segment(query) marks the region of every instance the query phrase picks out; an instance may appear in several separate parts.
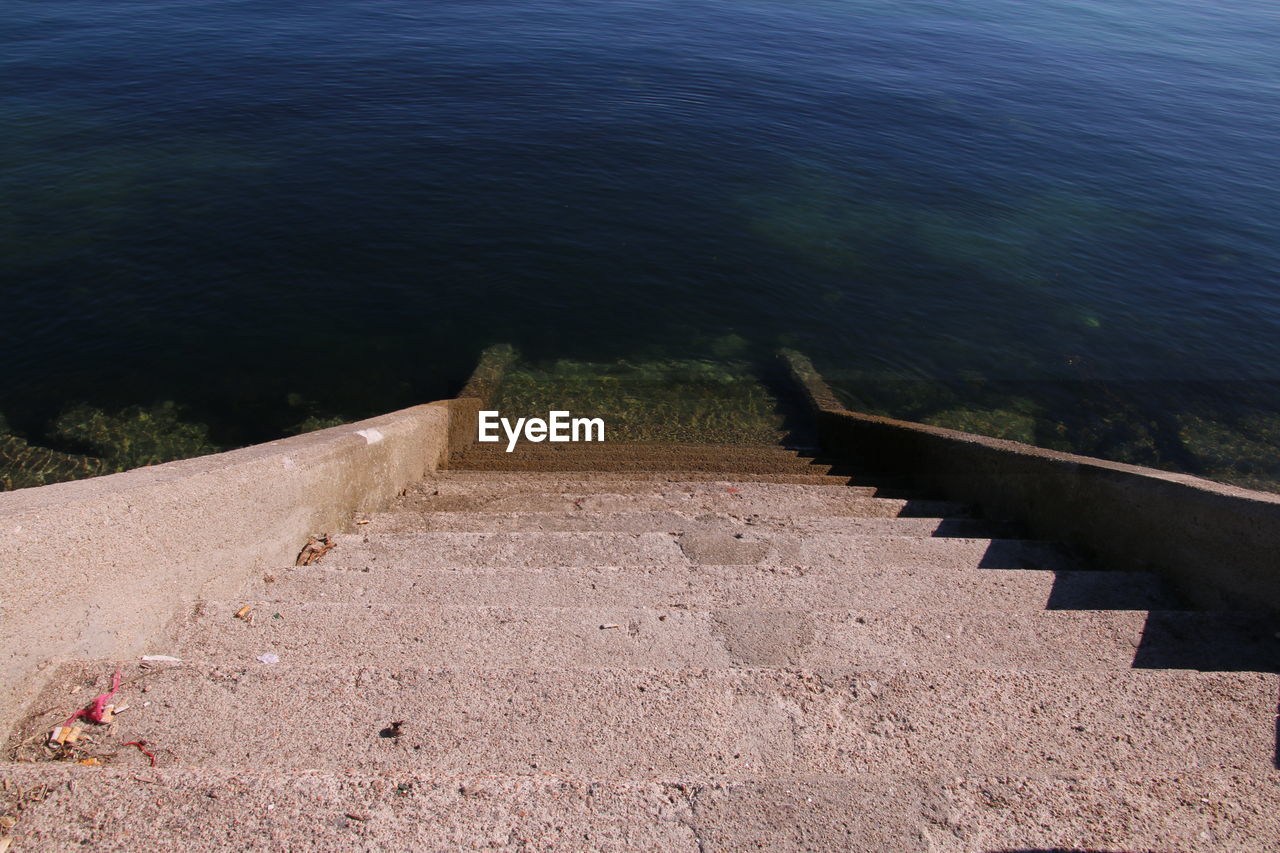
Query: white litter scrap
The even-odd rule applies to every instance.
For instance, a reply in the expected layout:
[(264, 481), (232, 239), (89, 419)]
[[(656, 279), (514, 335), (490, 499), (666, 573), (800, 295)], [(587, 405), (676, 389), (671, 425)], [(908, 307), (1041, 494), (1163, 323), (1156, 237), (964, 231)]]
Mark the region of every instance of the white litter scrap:
[(264, 653), (255, 659), (265, 664), (276, 664), (280, 662), (280, 658), (275, 653)]
[(145, 662), (172, 663), (182, 663), (181, 659), (176, 657), (165, 655), (144, 655), (140, 659)]
[(369, 445), (376, 444), (384, 439), (383, 435), (379, 430), (372, 428), (359, 430), (354, 433), (363, 437)]

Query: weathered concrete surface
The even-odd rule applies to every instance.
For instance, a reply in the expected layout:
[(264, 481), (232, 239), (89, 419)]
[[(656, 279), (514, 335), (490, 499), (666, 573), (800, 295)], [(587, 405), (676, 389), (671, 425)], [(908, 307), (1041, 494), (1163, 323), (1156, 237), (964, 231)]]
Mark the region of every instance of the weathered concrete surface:
[(902, 568), (857, 570), (838, 566), (817, 567), (737, 566), (493, 568), (341, 568), (340, 553), (332, 552), (334, 562), (305, 568), (273, 570), (264, 574), (247, 594), (249, 600), (284, 601), (303, 599), (373, 602), (410, 600), (438, 605), (502, 606), (516, 600), (527, 605), (555, 607), (570, 601), (604, 607), (661, 606), (710, 608), (724, 606), (771, 608), (979, 611), (988, 610), (1037, 611), (1047, 609), (1139, 610), (1176, 608), (1180, 604), (1155, 574), (1120, 572), (1005, 570), (958, 571), (951, 569)]
[[(289, 664), (178, 664), (148, 678), (146, 694), (133, 693), (131, 709), (98, 735), (97, 748), (114, 753), (137, 740), (174, 750), (186, 767), (417, 771), (429, 766), (438, 775), (550, 773), (645, 781), (689, 772), (740, 780), (796, 773), (840, 776), (873, 773), (943, 772), (1026, 775), (1051, 772), (1164, 773), (1193, 770), (1263, 774), (1274, 769), (1275, 708), (1280, 676), (1255, 672), (922, 670), (791, 671), (774, 667), (727, 669), (388, 668), (348, 663), (313, 667)], [(17, 736), (38, 738), (59, 722), (70, 686), (102, 683), (114, 661), (62, 664), (34, 707), (59, 709), (32, 720)], [(384, 726), (405, 720), (402, 737), (383, 736)], [(125, 662), (126, 677), (139, 670)]]
[(0, 624), (0, 719), (6, 723), (25, 701), (44, 661), (66, 656), (118, 656), (132, 654), (167, 623), (176, 606), (199, 597), (234, 592), (255, 569), (291, 564), (310, 534), (339, 531), (356, 511), (377, 509), (441, 464), (449, 451), (448, 438), (454, 401), (445, 401), (227, 453), (184, 460), (110, 476), (0, 494), (0, 578), (3, 584)]
[(1023, 520), (1033, 536), (1067, 542), (1086, 550), (1108, 568), (1127, 570), (1151, 570), (1165, 573), (1187, 597), (1203, 607), (1280, 610), (1280, 494), (1249, 490), (1190, 476), (1043, 449), (1031, 445), (843, 410), (801, 355), (790, 353), (793, 375), (809, 388), (824, 451), (873, 476), (908, 478), (951, 499), (977, 503), (987, 515)]
[(587, 480), (543, 474), (514, 477), (500, 474), (450, 471), (446, 478), (433, 477), (413, 488), (395, 506), (397, 513), (423, 518), (425, 513), (451, 512), (482, 513), (532, 513), (559, 514), (570, 510), (591, 512), (672, 511), (688, 514), (717, 513), (732, 517), (780, 513), (792, 517), (965, 517), (973, 508), (956, 502), (876, 497), (875, 487), (840, 485), (810, 485), (714, 480), (692, 482), (604, 479)]
[[(851, 666), (950, 669), (1009, 667), (1032, 670), (1124, 670), (1140, 667), (1258, 670), (1280, 667), (1280, 642), (1263, 622), (1246, 614), (1177, 612), (1150, 615), (1147, 611), (1033, 611), (792, 609), (595, 606), (567, 597), (562, 605), (529, 604), (518, 598), (503, 606), (395, 604), (390, 596), (377, 602), (284, 603), (262, 600), (204, 601), (152, 643), (152, 650), (194, 661), (249, 664), (268, 649), (292, 665), (321, 666), (338, 658), (356, 665), (387, 667), (524, 667), (533, 659), (548, 668), (715, 668), (777, 666), (829, 671)], [(233, 616), (247, 603), (255, 607), (252, 625)]]
[[(1150, 573), (1077, 571), (1088, 564), (1041, 542), (938, 537), (943, 521), (971, 528), (983, 520), (911, 518), (913, 502), (885, 500), (845, 486), (446, 472), (433, 475), (383, 512), (347, 515), (351, 530), (317, 566), (258, 565), (241, 588), (216, 598), (214, 588), (138, 651), (184, 658), (152, 669), (107, 656), (58, 664), (7, 743), (14, 754), (47, 763), (0, 767), (7, 794), (37, 792), (17, 813), (17, 849), (307, 849), (854, 849), (899, 850), (1103, 849), (1262, 850), (1275, 845), (1275, 641), (1269, 621), (1254, 614), (1148, 611), (1178, 605)], [(131, 706), (82, 749), (105, 763), (71, 768), (41, 745), (49, 728), (99, 691), (116, 668), (144, 678), (121, 691)], [(151, 768), (134, 741), (154, 749), (160, 766)], [(252, 622), (233, 615), (251, 604)]]
[(959, 538), (1014, 538), (1022, 532), (1017, 525), (981, 519), (883, 516), (828, 518), (783, 515), (775, 513), (724, 516), (711, 513), (620, 511), (597, 512), (569, 506), (577, 511), (561, 514), (538, 512), (439, 512), (428, 515), (416, 512), (385, 513), (362, 528), (368, 534), (427, 532), (505, 533), (518, 532), (584, 532), (639, 533), (656, 530), (684, 533), (700, 531), (720, 532), (787, 531), (808, 536), (840, 535), (846, 534)]
[[(762, 476), (654, 470), (695, 452), (623, 454), (650, 467), (612, 474), (436, 471), (377, 514), (331, 482), (345, 467), (369, 468), (358, 446), (288, 490), (289, 506), (330, 506), (338, 544), (318, 565), (292, 567), (299, 540), (269, 553), (284, 506), (271, 491), (246, 489), (264, 516), (239, 523), (269, 546), (255, 551), (238, 538), (228, 547), (208, 530), (231, 511), (206, 500), (184, 551), (163, 551), (132, 528), (156, 560), (125, 575), (166, 585), (142, 604), (177, 618), (131, 643), (82, 643), (78, 657), (54, 665), (7, 739), (10, 757), (41, 762), (0, 767), (0, 817), (16, 816), (15, 849), (189, 850), (650, 849), (674, 850), (811, 849), (978, 851), (1046, 849), (1275, 850), (1280, 778), (1276, 771), (1277, 638), (1268, 613), (1187, 613), (1153, 573), (1097, 571), (1080, 553), (1044, 542), (978, 537), (991, 522), (973, 504), (886, 498), (878, 481), (795, 473), (795, 458), (754, 456)], [(127, 676), (121, 696), (131, 707), (68, 752), (44, 746), (48, 730), (103, 689), (117, 667)], [(429, 430), (419, 475), (455, 447), (478, 401), (469, 399)], [(139, 664), (135, 653), (177, 655), (184, 663)], [(354, 494), (386, 496), (375, 479)], [(132, 743), (154, 750), (156, 767)], [(1022, 533), (1001, 523), (984, 532)]]
[(37, 806), (24, 850), (88, 849), (118, 853), (208, 853), (212, 851), (354, 850), (359, 851), (557, 850), (710, 852), (754, 849), (966, 853), (1017, 850), (1269, 851), (1280, 806), (1280, 778), (1273, 774), (1055, 775), (790, 776), (771, 780), (732, 782), (689, 775), (643, 782), (552, 776), (436, 776), (420, 773), (255, 772), (134, 766), (120, 769), (59, 768), (56, 774), (22, 768), (0, 771), (12, 788), (48, 785), (46, 799)]
[(345, 534), (338, 537), (333, 559), (349, 566), (467, 567), (645, 566), (710, 565), (837, 566), (862, 570), (890, 567), (909, 567), (1068, 570), (1080, 568), (1081, 563), (1054, 543), (1018, 540), (851, 534), (800, 535), (744, 526), (745, 533), (724, 529), (630, 533), (586, 532), (525, 532), (503, 533), (426, 532), (407, 534)]

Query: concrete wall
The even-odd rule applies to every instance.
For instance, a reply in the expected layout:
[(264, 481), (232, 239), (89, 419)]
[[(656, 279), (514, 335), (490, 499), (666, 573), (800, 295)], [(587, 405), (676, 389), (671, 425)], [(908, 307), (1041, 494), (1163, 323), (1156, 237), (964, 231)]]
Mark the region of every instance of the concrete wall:
[(356, 513), (378, 509), (426, 473), (443, 466), (452, 447), (474, 430), (475, 400), (450, 400), (410, 408), (371, 419), (238, 450), (103, 477), (0, 494), (0, 723), (10, 724), (21, 711), (47, 664), (63, 656), (130, 657), (143, 652), (146, 643), (185, 603), (201, 597), (232, 597), (252, 573), (291, 565), (310, 534), (341, 531)]
[(1025, 444), (844, 410), (803, 355), (783, 353), (816, 413), (822, 449), (868, 472), (909, 479), (953, 499), (977, 502), (988, 515), (1025, 521), (1034, 536), (1065, 541), (1092, 555), (1103, 567), (1118, 570), (1153, 570), (1163, 573), (1195, 604), (1205, 607), (1280, 611), (1280, 494), (1243, 489), (1194, 477), (1039, 448)]

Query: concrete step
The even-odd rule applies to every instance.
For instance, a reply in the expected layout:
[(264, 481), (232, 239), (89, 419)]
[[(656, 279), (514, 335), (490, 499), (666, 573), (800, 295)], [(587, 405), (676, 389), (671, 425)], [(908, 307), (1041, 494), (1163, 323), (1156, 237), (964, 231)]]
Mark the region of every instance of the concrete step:
[(255, 602), (252, 625), (233, 617), (246, 602), (202, 602), (153, 643), (154, 651), (192, 660), (250, 663), (269, 650), (289, 664), (317, 666), (339, 662), (388, 668), (416, 666), (522, 667), (534, 659), (547, 668), (656, 668), (799, 667), (809, 669), (909, 667), (915, 669), (1009, 668), (1015, 669), (1122, 670), (1136, 666), (1258, 671), (1280, 665), (1280, 645), (1269, 623), (1245, 614), (1125, 611), (949, 612), (816, 611), (792, 610), (498, 606), (494, 607), (356, 603), (298, 603)]
[(878, 517), (839, 516), (834, 518), (751, 513), (746, 515), (722, 512), (674, 511), (594, 511), (576, 508), (571, 503), (561, 512), (459, 512), (398, 509), (376, 515), (358, 531), (363, 534), (409, 534), (427, 532), (610, 532), (622, 533), (718, 531), (731, 533), (759, 530), (810, 536), (837, 534), (977, 538), (1015, 538), (1024, 531), (1018, 524), (966, 518)]
[(886, 481), (842, 474), (757, 474), (737, 472), (659, 471), (604, 472), (596, 471), (554, 472), (514, 472), (471, 470), (438, 471), (434, 479), (426, 479), (427, 483), (438, 483), (447, 480), (463, 484), (488, 484), (498, 488), (503, 484), (514, 484), (516, 490), (526, 490), (540, 480), (546, 483), (577, 483), (580, 488), (619, 492), (629, 486), (663, 483), (687, 483), (768, 484), (784, 486), (817, 486), (835, 488), (857, 488), (872, 496), (903, 499), (936, 497)]
[(956, 612), (979, 611), (1038, 611), (1046, 609), (1139, 610), (1179, 609), (1181, 603), (1157, 575), (1137, 572), (1061, 572), (987, 569), (957, 572), (949, 569), (915, 568), (848, 570), (838, 567), (717, 566), (544, 568), (539, 570), (479, 568), (474, 569), (396, 568), (352, 570), (319, 566), (275, 570), (260, 576), (245, 599), (295, 603), (307, 600), (376, 603), (396, 602), (430, 605), (508, 606), (514, 602), (537, 607), (677, 607), (711, 609), (723, 607), (790, 608), (807, 610), (860, 609)]
[[(763, 446), (650, 444), (574, 444), (520, 443), (509, 453), (503, 441), (499, 444), (474, 444), (450, 456), (449, 468), (481, 470), (495, 466), (501, 468), (514, 463), (529, 464), (533, 470), (611, 470), (608, 466), (614, 463), (629, 463), (633, 468), (619, 468), (614, 470), (648, 469), (661, 470), (728, 470), (763, 471), (775, 466), (781, 473), (815, 464), (813, 455), (775, 445)], [(823, 464), (824, 469), (832, 467), (829, 461)]]
[(858, 482), (848, 475), (826, 475), (814, 473), (756, 473), (736, 471), (719, 472), (711, 471), (691, 471), (686, 469), (615, 471), (526, 471), (518, 472), (494, 470), (451, 469), (436, 473), (437, 480), (446, 478), (459, 482), (519, 482), (522, 488), (534, 478), (542, 478), (548, 481), (574, 481), (587, 484), (594, 482), (601, 485), (615, 483), (674, 482), (691, 483), (696, 482), (769, 483), (786, 485), (853, 486), (862, 485), (879, 487), (876, 483)]
[(840, 566), (854, 571), (892, 567), (932, 567), (941, 569), (1010, 568), (1061, 570), (1084, 568), (1080, 561), (1053, 543), (1022, 540), (943, 538), (838, 534), (815, 537), (750, 528), (744, 532), (636, 533), (571, 532), (356, 534), (336, 536), (337, 547), (323, 558), (327, 564), (350, 568), (393, 567), (397, 569), (458, 567), (650, 566), (720, 565)]
[(741, 460), (768, 459), (790, 460), (814, 458), (819, 452), (817, 448), (795, 448), (778, 445), (692, 444), (683, 443), (603, 442), (556, 443), (519, 441), (511, 452), (507, 452), (507, 440), (493, 443), (474, 443), (450, 455), (454, 458), (465, 457), (497, 456), (502, 457), (524, 456), (530, 458), (555, 457), (601, 458), (608, 457), (650, 459), (658, 458), (676, 460), (722, 459)]
[[(1277, 675), (1141, 670), (1114, 672), (864, 670), (823, 674), (766, 670), (559, 670), (312, 667), (258, 664), (180, 665), (158, 671), (121, 694), (133, 706), (108, 728), (95, 733), (97, 749), (120, 752), (126, 743), (144, 741), (152, 751), (172, 750), (186, 767), (340, 771), (369, 770), (439, 774), (579, 774), (623, 780), (652, 780), (688, 772), (739, 779), (794, 773), (842, 776), (870, 773), (1165, 773), (1195, 771), (1266, 773), (1274, 769)], [(31, 718), (16, 737), (36, 740), (80, 702), (69, 693), (73, 685), (90, 697), (119, 664), (108, 660), (60, 665), (32, 707), (57, 709)], [(401, 737), (388, 736), (387, 728), (401, 720)], [(125, 677), (138, 674), (135, 665), (126, 664)]]
[(975, 514), (972, 506), (955, 502), (875, 497), (876, 488), (868, 486), (805, 485), (730, 481), (678, 482), (647, 480), (610, 481), (598, 483), (576, 479), (551, 479), (538, 475), (532, 479), (484, 479), (453, 477), (425, 481), (397, 501), (396, 508), (408, 510), (474, 512), (562, 512), (580, 509), (587, 511), (658, 511), (756, 513), (801, 515), (886, 517), (895, 516), (969, 517)]
[(446, 470), (427, 474), (420, 485), (410, 487), (409, 492), (421, 489), (443, 489), (459, 492), (491, 491), (502, 495), (534, 492), (583, 490), (590, 492), (630, 494), (635, 493), (652, 494), (675, 490), (700, 490), (745, 486), (766, 491), (822, 492), (854, 489), (865, 495), (873, 494), (879, 483), (848, 484), (843, 477), (818, 477), (811, 483), (802, 478), (791, 483), (786, 476), (776, 480), (767, 475), (743, 478), (698, 472), (669, 471), (665, 472), (511, 472), (464, 470)]
[(670, 471), (733, 474), (798, 475), (827, 475), (833, 473), (833, 466), (814, 462), (801, 458), (705, 458), (673, 459), (662, 456), (645, 457), (608, 455), (588, 456), (548, 454), (544, 456), (515, 453), (509, 454), (490, 453), (486, 454), (467, 454), (449, 461), (450, 470), (525, 472), (661, 472)]
[(685, 775), (641, 783), (577, 776), (431, 776), (415, 770), (390, 777), (377, 773), (150, 768), (123, 752), (117, 766), (90, 768), (72, 766), (12, 767), (0, 771), (12, 789), (45, 791), (42, 799), (26, 808), (15, 830), (16, 851), (87, 849), (124, 853), (141, 850), (186, 853), (235, 850), (397, 850), (450, 851), (470, 849), (637, 851), (660, 850), (681, 853), (745, 850), (923, 850), (940, 851), (1086, 849), (1248, 851), (1274, 848), (1280, 837), (1273, 818), (1280, 810), (1280, 777), (1275, 774), (1081, 775), (868, 775), (840, 778), (797, 776), (735, 782)]

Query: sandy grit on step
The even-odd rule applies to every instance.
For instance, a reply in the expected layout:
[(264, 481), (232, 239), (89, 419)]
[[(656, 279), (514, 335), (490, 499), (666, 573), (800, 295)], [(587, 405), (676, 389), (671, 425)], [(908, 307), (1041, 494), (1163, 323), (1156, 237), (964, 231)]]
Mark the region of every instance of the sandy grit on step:
[(583, 532), (350, 534), (337, 537), (338, 547), (324, 559), (331, 565), (393, 567), (401, 570), (428, 566), (517, 567), (590, 566), (595, 565), (646, 566), (710, 565), (841, 566), (850, 569), (897, 566), (967, 569), (987, 568), (1065, 570), (1083, 568), (1071, 555), (1052, 543), (1019, 540), (943, 538), (879, 535), (833, 534), (817, 537), (753, 528), (739, 532), (715, 531), (628, 533)]
[(840, 566), (811, 567), (737, 566), (482, 568), (345, 568), (332, 564), (302, 568), (286, 568), (265, 573), (246, 594), (256, 599), (289, 603), (312, 600), (371, 602), (412, 601), (421, 605), (506, 606), (517, 600), (526, 606), (673, 607), (710, 609), (718, 607), (801, 608), (806, 610), (859, 609), (953, 612), (1062, 610), (1067, 609), (1118, 610), (1178, 609), (1179, 601), (1154, 574), (1125, 572), (1060, 572), (986, 569), (963, 571), (909, 567), (850, 569)]
[(15, 787), (47, 784), (45, 797), (25, 812), (16, 830), (21, 850), (74, 849), (200, 853), (227, 850), (275, 851), (289, 849), (393, 851), (503, 849), (726, 851), (756, 848), (909, 851), (929, 849), (946, 853), (1023, 849), (1147, 849), (1250, 853), (1275, 848), (1274, 815), (1280, 811), (1280, 779), (1269, 775), (1070, 776), (870, 776), (849, 778), (795, 777), (737, 783), (691, 776), (632, 783), (586, 777), (438, 777), (419, 773), (375, 774), (317, 772), (276, 773), (174, 768), (60, 768), (52, 775), (11, 767), (0, 774)]
[(1143, 611), (941, 612), (822, 611), (734, 608), (707, 610), (521, 606), (483, 607), (353, 603), (259, 604), (243, 620), (232, 617), (246, 605), (217, 601), (198, 604), (197, 613), (178, 621), (155, 647), (172, 650), (185, 660), (250, 663), (267, 648), (291, 664), (315, 666), (341, 661), (364, 666), (526, 667), (532, 659), (549, 668), (644, 668), (669, 669), (779, 666), (832, 671), (856, 666), (951, 670), (973, 668), (1092, 670), (1125, 670), (1135, 666), (1195, 669), (1253, 669), (1280, 664), (1280, 645), (1262, 619), (1245, 614), (1149, 613)]
[[(176, 751), (185, 766), (297, 769), (418, 771), (512, 775), (552, 772), (647, 780), (698, 770), (704, 774), (743, 780), (776, 774), (955, 773), (1159, 773), (1201, 771), (1262, 773), (1274, 768), (1277, 676), (1252, 673), (987, 671), (925, 672), (890, 670), (829, 674), (759, 670), (504, 670), (254, 665), (179, 666), (149, 678), (146, 703), (119, 717), (100, 745), (110, 752), (133, 740)], [(62, 707), (73, 684), (99, 683), (114, 663), (64, 664), (33, 707)], [(37, 736), (58, 721), (37, 717), (21, 737)], [(402, 737), (384, 736), (389, 721), (405, 721)]]

